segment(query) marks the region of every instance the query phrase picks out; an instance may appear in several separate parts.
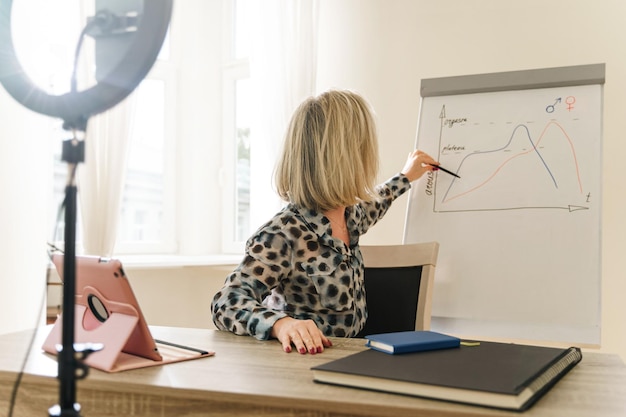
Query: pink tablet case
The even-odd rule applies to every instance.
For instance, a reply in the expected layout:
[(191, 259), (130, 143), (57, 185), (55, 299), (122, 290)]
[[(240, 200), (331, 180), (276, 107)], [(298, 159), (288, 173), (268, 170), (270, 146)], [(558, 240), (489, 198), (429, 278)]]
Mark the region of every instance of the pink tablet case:
[[(87, 256), (76, 256), (75, 338), (75, 343), (102, 343), (105, 347), (100, 351), (91, 354), (83, 361), (91, 367), (109, 372), (116, 372), (212, 356), (215, 352), (169, 344), (157, 344), (151, 334), (132, 289), (119, 260)], [(43, 345), (43, 350), (54, 355), (62, 339), (62, 317), (59, 315)], [(53, 255), (53, 262), (60, 276), (63, 277), (63, 255)], [(94, 296), (107, 311), (94, 310)]]

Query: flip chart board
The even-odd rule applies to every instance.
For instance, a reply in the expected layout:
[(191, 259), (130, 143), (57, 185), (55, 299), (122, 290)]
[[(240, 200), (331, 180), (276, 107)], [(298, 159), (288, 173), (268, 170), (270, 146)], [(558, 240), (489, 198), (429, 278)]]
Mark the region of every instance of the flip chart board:
[(415, 183), (410, 193), (404, 235), (405, 243), (437, 241), (441, 244), (436, 270), (431, 329), (445, 333), (478, 337), (523, 339), (596, 345), (600, 343), (601, 189), (602, 89), (605, 69), (604, 64), (590, 65), (422, 80), (420, 109), (416, 146), (432, 155), (445, 168), (458, 174), (458, 178), (441, 171), (430, 173)]

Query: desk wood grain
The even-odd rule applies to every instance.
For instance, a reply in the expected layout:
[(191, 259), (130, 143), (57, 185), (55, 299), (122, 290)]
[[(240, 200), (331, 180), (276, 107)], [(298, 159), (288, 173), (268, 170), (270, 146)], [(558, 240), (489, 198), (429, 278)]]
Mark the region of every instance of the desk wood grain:
[[(284, 417), (427, 416), (442, 417), (515, 416), (519, 413), (315, 383), (309, 368), (365, 349), (363, 339), (333, 339), (333, 347), (318, 355), (285, 354), (276, 341), (261, 342), (251, 338), (213, 330), (157, 327), (152, 327), (154, 338), (215, 350), (216, 356), (179, 363), (111, 374), (92, 369), (88, 377), (78, 382), (77, 396), (85, 417), (136, 416), (271, 416)], [(548, 393), (524, 415), (531, 417), (626, 417), (626, 367), (617, 355), (585, 353), (582, 362), (569, 373)], [(49, 327), (37, 331), (33, 347), (27, 355), (30, 333), (26, 332), (0, 336), (0, 415), (7, 415), (12, 389), (23, 360), (27, 359), (13, 413), (14, 417), (29, 417), (47, 414), (48, 408), (58, 402), (57, 364), (55, 359), (41, 351), (40, 346), (48, 331)]]

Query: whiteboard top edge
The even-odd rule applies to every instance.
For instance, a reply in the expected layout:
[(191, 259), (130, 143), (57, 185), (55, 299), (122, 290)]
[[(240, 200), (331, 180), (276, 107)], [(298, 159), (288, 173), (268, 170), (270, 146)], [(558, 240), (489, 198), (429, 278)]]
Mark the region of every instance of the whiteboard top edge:
[(489, 92), (569, 86), (599, 84), (605, 84), (605, 63), (595, 64), (514, 71), (434, 78), (421, 79), (420, 97), (427, 97), (466, 94)]

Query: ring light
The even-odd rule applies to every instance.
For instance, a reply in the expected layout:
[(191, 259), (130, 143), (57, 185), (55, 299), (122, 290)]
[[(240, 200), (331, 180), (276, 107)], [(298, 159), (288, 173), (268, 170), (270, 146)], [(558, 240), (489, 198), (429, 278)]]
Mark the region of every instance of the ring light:
[[(100, 113), (114, 106), (123, 100), (135, 89), (151, 68), (159, 53), (168, 29), (172, 7), (172, 0), (151, 0), (143, 1), (143, 8), (138, 17), (137, 28), (128, 39), (132, 43), (127, 47), (124, 55), (112, 69), (99, 80), (97, 84), (83, 91), (71, 92), (60, 95), (52, 95), (42, 90), (32, 82), (17, 59), (11, 35), (11, 10), (13, 0), (0, 0), (0, 82), (11, 96), (24, 106), (36, 112), (50, 116), (61, 118), (68, 127), (85, 130), (86, 123), (90, 116)], [(117, 5), (112, 3), (111, 8)]]

